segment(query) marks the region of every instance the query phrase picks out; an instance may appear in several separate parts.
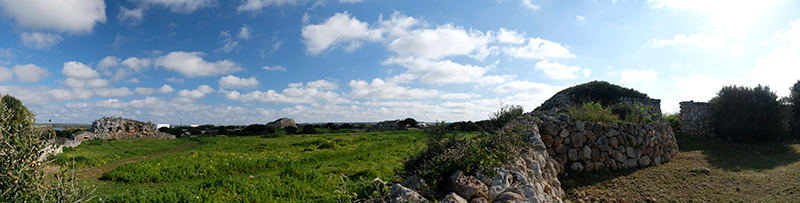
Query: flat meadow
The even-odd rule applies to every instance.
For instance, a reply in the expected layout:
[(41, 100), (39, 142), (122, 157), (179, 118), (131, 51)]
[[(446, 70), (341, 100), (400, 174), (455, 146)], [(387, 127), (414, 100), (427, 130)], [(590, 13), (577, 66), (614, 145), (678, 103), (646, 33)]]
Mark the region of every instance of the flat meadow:
[[(403, 181), (395, 176), (397, 170), (401, 170), (404, 158), (421, 150), (427, 138), (426, 132), (419, 130), (401, 131), (337, 133), (284, 135), (275, 137), (265, 136), (231, 137), (201, 136), (171, 140), (118, 140), (90, 141), (55, 157), (56, 163), (70, 169), (74, 156), (76, 176), (82, 183), (96, 186), (94, 201), (119, 202), (346, 202), (388, 192), (388, 188), (374, 178), (396, 182)], [(106, 170), (91, 170), (105, 166)], [(164, 151), (181, 147), (186, 149)]]

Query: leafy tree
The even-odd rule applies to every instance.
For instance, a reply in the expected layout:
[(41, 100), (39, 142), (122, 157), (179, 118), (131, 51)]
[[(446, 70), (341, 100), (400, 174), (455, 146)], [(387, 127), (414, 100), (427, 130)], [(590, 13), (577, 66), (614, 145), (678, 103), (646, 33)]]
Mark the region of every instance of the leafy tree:
[(295, 134), (296, 134), (297, 130), (297, 128), (295, 127), (289, 126), (284, 128), (286, 131), (288, 135)]
[(305, 134), (316, 134), (317, 132), (314, 126), (312, 125), (305, 125), (302, 129), (302, 133)]
[(202, 134), (202, 131), (198, 128), (193, 127), (193, 129), (192, 127), (189, 131), (191, 135), (198, 135)]
[(254, 124), (247, 126), (242, 130), (244, 131), (243, 133), (250, 135), (258, 135), (265, 134), (268, 132), (268, 128), (267, 125), (263, 124)]
[(770, 90), (768, 86), (763, 86), (759, 85), (754, 88), (733, 85), (735, 86), (724, 86), (710, 102), (712, 113), (715, 118), (713, 124), (720, 137), (727, 138), (737, 141), (770, 141), (778, 139), (785, 135), (785, 117), (783, 113), (783, 109), (776, 94)]
[(411, 118), (407, 118), (403, 120), (398, 123), (403, 126), (410, 127), (418, 127), (418, 123), (415, 119)]
[(266, 129), (268, 133), (273, 134), (275, 133), (275, 129), (271, 127), (267, 127), (267, 129)]
[(350, 129), (355, 128), (355, 126), (351, 124), (347, 123), (340, 125), (340, 128), (343, 129)]
[(800, 137), (800, 79), (790, 88), (790, 96), (789, 94), (788, 102), (791, 108), (789, 116), (790, 126), (791, 131), (789, 132), (791, 136), (796, 138)]
[(218, 134), (221, 135), (226, 135), (228, 134), (227, 127), (223, 126), (220, 126), (218, 129)]

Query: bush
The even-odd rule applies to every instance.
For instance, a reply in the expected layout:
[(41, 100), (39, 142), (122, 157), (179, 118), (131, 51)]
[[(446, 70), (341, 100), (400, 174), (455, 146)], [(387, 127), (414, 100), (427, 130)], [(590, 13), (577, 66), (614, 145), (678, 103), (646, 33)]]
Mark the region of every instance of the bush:
[(679, 115), (679, 113), (668, 113), (664, 115), (663, 118), (669, 122), (671, 127), (673, 131), (678, 132), (680, 132)]
[(501, 107), (498, 111), (493, 113), (490, 118), (488, 123), (483, 126), (484, 130), (491, 131), (496, 131), (503, 127), (506, 124), (512, 120), (522, 115), (524, 111), (523, 107), (518, 105), (503, 105), (501, 102)]
[(626, 122), (637, 123), (641, 124), (644, 123), (651, 123), (654, 121), (653, 117), (650, 113), (651, 107), (644, 105), (640, 103), (635, 103), (631, 104), (620, 104), (614, 105), (610, 107), (611, 112), (616, 115), (621, 119)]
[(768, 86), (763, 86), (759, 85), (755, 88), (735, 86), (726, 86), (721, 89), (714, 98), (710, 99), (711, 111), (716, 120), (713, 124), (719, 136), (736, 141), (770, 141), (782, 138), (785, 134), (785, 117), (783, 113), (783, 108), (780, 103), (776, 94), (770, 90)]
[(592, 102), (588, 102), (583, 104), (579, 106), (572, 105), (566, 112), (570, 117), (572, 119), (583, 121), (596, 122), (619, 122), (619, 116), (614, 114), (609, 108), (605, 108), (599, 103)]
[(312, 125), (305, 125), (302, 129), (302, 133), (305, 134), (315, 134), (317, 133), (316, 128)]
[(470, 121), (466, 122), (464, 121), (460, 121), (462, 122), (457, 122), (447, 125), (447, 130), (449, 131), (470, 132), (483, 131), (483, 128), (477, 124)]
[(287, 134), (287, 135), (296, 134), (297, 130), (297, 128), (295, 127), (290, 126), (283, 128), (286, 130)]
[(345, 124), (343, 124), (339, 126), (342, 129), (351, 129), (355, 128), (355, 126), (351, 124), (347, 123)]

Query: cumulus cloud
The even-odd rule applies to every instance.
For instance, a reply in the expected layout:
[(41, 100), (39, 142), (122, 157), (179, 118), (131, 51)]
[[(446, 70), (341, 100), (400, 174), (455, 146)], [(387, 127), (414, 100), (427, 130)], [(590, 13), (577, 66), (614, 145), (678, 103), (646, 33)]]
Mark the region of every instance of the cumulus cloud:
[(176, 52), (171, 52), (165, 56), (161, 56), (155, 60), (155, 66), (178, 72), (187, 77), (212, 76), (232, 73), (244, 70), (237, 64), (228, 60), (224, 60), (213, 62), (205, 61), (202, 57), (206, 55), (204, 52), (192, 52), (174, 51)]
[(94, 89), (93, 91), (96, 95), (104, 97), (122, 97), (126, 96), (133, 95), (133, 91), (132, 93), (127, 87), (117, 88), (110, 87), (108, 88), (102, 88)]
[(300, 0), (246, 0), (236, 9), (240, 12), (247, 11), (259, 11), (264, 7), (273, 6), (271, 5), (279, 6), (289, 4), (293, 5), (297, 4)]
[(130, 57), (123, 61), (122, 61), (121, 65), (133, 70), (136, 72), (141, 72), (148, 69), (152, 61), (148, 58), (142, 58)]
[(212, 7), (216, 5), (216, 1), (212, 0), (133, 0), (148, 5), (155, 5), (164, 7), (169, 9), (170, 11), (178, 13), (191, 13), (199, 9), (207, 7)]
[(180, 83), (184, 83), (184, 81), (185, 80), (181, 79), (175, 77), (171, 77), (166, 80), (170, 82)]
[(222, 52), (229, 53), (233, 51), (234, 50), (238, 50), (242, 47), (240, 46), (238, 41), (234, 41), (228, 31), (221, 31), (219, 39), (220, 37), (224, 43), (223, 47), (221, 47), (217, 49), (215, 49), (215, 52)]
[(106, 70), (110, 67), (118, 66), (121, 60), (118, 58), (114, 56), (107, 56), (99, 61), (97, 68), (100, 70)]
[(719, 37), (713, 37), (704, 33), (700, 33), (688, 36), (681, 34), (676, 35), (673, 39), (661, 40), (653, 39), (648, 42), (654, 46), (662, 47), (664, 46), (679, 45), (693, 45), (705, 49), (715, 49), (724, 48), (726, 43), (725, 40)]
[(251, 35), (251, 28), (245, 24), (244, 24), (240, 30), (240, 31), (237, 35), (237, 37), (242, 39), (246, 40), (250, 39)]
[(125, 82), (132, 83), (140, 83), (141, 81), (137, 78), (132, 78), (129, 80)]
[(192, 102), (198, 99), (202, 98), (207, 94), (211, 93), (215, 91), (214, 89), (207, 85), (199, 85), (197, 89), (193, 90), (187, 90), (185, 89), (178, 92), (178, 96), (183, 98), (178, 98), (178, 101), (185, 102)]
[(94, 78), (100, 77), (100, 74), (96, 71), (80, 62), (72, 61), (68, 62), (65, 62), (63, 67), (62, 72), (65, 76), (72, 78), (84, 80)]
[(371, 83), (360, 80), (351, 80), (349, 85), (352, 89), (349, 95), (357, 98), (378, 99), (390, 99), (401, 100), (418, 99), (429, 98), (439, 96), (440, 91), (436, 90), (422, 89), (416, 88), (402, 87), (395, 83), (385, 81), (376, 77)]
[(61, 89), (48, 89), (43, 86), (30, 87), (24, 86), (15, 86), (12, 85), (8, 86), (0, 86), (0, 92), (7, 94), (13, 95), (27, 105), (30, 104), (46, 104), (52, 102), (58, 102), (68, 100), (83, 100), (88, 99), (94, 96), (91, 90), (83, 89), (73, 89), (69, 90)]
[(340, 3), (356, 3), (361, 2), (364, 0), (339, 0)]
[(494, 89), (495, 92), (502, 93), (513, 93), (517, 94), (524, 93), (530, 94), (551, 95), (564, 88), (563, 87), (553, 86), (547, 84), (534, 82), (515, 80), (517, 81), (512, 81), (499, 86)]
[(623, 83), (647, 82), (650, 82), (655, 80), (658, 73), (659, 72), (657, 72), (653, 70), (625, 70), (627, 71), (623, 71), (619, 74), (621, 74), (622, 78), (620, 82)]
[(796, 65), (800, 63), (800, 20), (796, 20), (789, 23), (789, 27), (777, 31), (769, 38), (764, 43), (777, 43), (779, 45), (768, 53), (764, 58), (758, 59), (756, 66), (750, 71), (749, 76), (757, 83), (768, 85), (781, 96), (788, 96), (789, 88), (798, 80), (797, 76), (800, 75), (800, 68)]
[(225, 95), (225, 98), (231, 100), (237, 100), (243, 102), (255, 101), (272, 103), (277, 104), (290, 103), (294, 104), (307, 103), (314, 103), (321, 100), (335, 100), (340, 99), (340, 94), (330, 91), (325, 91), (325, 89), (330, 89), (332, 83), (328, 82), (321, 82), (318, 81), (314, 82), (310, 82), (306, 85), (299, 83), (291, 83), (288, 88), (285, 89), (280, 93), (274, 90), (269, 90), (265, 92), (256, 90), (245, 94), (243, 94), (235, 90), (230, 91), (224, 90), (220, 90), (219, 92)]
[(10, 82), (13, 78), (13, 71), (10, 69), (3, 67), (0, 66), (0, 82)]
[(523, 5), (525, 5), (525, 7), (534, 11), (538, 11), (540, 9), (540, 5), (531, 3), (531, 0), (522, 0)]
[(770, 7), (774, 4), (783, 0), (742, 1), (726, 1), (722, 2), (716, 1), (697, 1), (675, 0), (649, 0), (648, 3), (653, 9), (674, 9), (692, 11), (698, 11), (704, 14), (708, 14), (712, 16), (712, 20), (718, 31), (722, 32), (729, 33), (735, 36), (742, 36), (750, 30), (756, 20), (760, 19), (761, 16), (768, 12)]
[(141, 24), (144, 16), (142, 8), (128, 9), (122, 6), (120, 6), (120, 11), (117, 17), (117, 21), (120, 23), (126, 23), (133, 26)]
[[(535, 68), (536, 70), (540, 70), (544, 72), (546, 76), (552, 79), (559, 80), (568, 79), (572, 79), (577, 78), (576, 72), (581, 71), (582, 69), (576, 66), (569, 66), (565, 65), (555, 62), (544, 61), (540, 61), (536, 63)], [(587, 74), (591, 71), (587, 69), (583, 69), (584, 72), (582, 73)]]
[(572, 58), (576, 56), (568, 51), (569, 50), (558, 43), (538, 38), (530, 38), (527, 45), (519, 47), (508, 47), (503, 49), (503, 52), (515, 58), (536, 59), (543, 60), (541, 59), (564, 58)]
[(447, 24), (433, 29), (423, 29), (410, 31), (406, 36), (392, 40), (387, 46), (388, 49), (402, 55), (409, 55), (424, 58), (437, 59), (448, 56), (461, 55), (470, 55), (480, 59), (485, 58), (490, 52), (486, 45), (491, 41), (492, 37), (476, 30), (466, 30), (463, 28)]
[(516, 30), (507, 30), (501, 27), (497, 34), (496, 38), (498, 42), (505, 43), (520, 44), (525, 42), (524, 33), (519, 33), (518, 34)]
[(164, 94), (174, 92), (174, 90), (171, 86), (164, 84), (161, 88), (157, 89), (152, 88), (140, 87), (135, 88), (134, 92), (137, 94), (142, 95), (148, 95), (156, 93), (156, 92)]
[(445, 94), (438, 95), (440, 99), (453, 100), (465, 99), (469, 99), (481, 97), (482, 96), (474, 93), (445, 93)]
[(425, 83), (441, 84), (452, 83), (470, 83), (478, 81), (482, 78), (489, 68), (476, 66), (468, 64), (460, 64), (449, 60), (437, 61), (412, 57), (405, 57), (401, 58), (393, 57), (383, 62), (383, 64), (398, 64), (404, 66), (408, 69), (408, 73), (414, 77)]
[[(25, 65), (17, 65), (13, 67), (13, 73), (17, 76), (18, 80), (26, 82), (35, 82), (39, 81), (43, 77), (50, 76), (50, 72), (43, 68), (39, 66), (32, 64), (27, 64)], [(10, 73), (9, 76), (10, 78)]]
[(262, 67), (263, 69), (271, 71), (282, 71), (286, 72), (288, 70), (285, 67), (277, 65), (273, 66), (266, 66)]
[(260, 83), (258, 81), (255, 77), (245, 78), (241, 78), (234, 76), (230, 75), (222, 77), (219, 81), (219, 83), (220, 87), (224, 88), (239, 89), (237, 88), (249, 87), (251, 88), (256, 86)]
[(48, 33), (32, 32), (24, 32), (20, 34), (23, 45), (29, 48), (38, 49), (49, 49), (64, 39), (60, 35)]
[(106, 6), (104, 0), (0, 0), (0, 7), (2, 15), (13, 20), (23, 27), (38, 30), (50, 30), (58, 32), (83, 33), (87, 33), (91, 32), (96, 23), (105, 23), (106, 19), (105, 10)]
[(381, 39), (381, 30), (373, 30), (368, 27), (368, 23), (360, 21), (346, 12), (341, 13), (337, 13), (320, 24), (305, 25), (302, 29), (302, 41), (307, 47), (306, 53), (310, 55), (316, 55), (340, 43), (351, 42), (346, 47), (350, 50), (357, 48), (360, 44), (359, 40), (371, 40), (373, 41)]

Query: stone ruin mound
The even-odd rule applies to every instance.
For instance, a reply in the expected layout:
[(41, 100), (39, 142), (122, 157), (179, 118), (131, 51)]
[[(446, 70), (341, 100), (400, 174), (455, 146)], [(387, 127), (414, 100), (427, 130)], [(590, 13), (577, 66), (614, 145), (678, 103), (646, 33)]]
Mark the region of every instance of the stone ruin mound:
[(275, 128), (279, 128), (292, 127), (297, 128), (297, 126), (294, 120), (290, 118), (281, 118), (272, 122), (266, 123), (267, 127)]
[(398, 119), (399, 120), (389, 120), (380, 122), (373, 126), (368, 128), (367, 131), (390, 131), (405, 130), (409, 130), (406, 126), (402, 124), (402, 120)]
[(157, 125), (150, 121), (146, 123), (130, 119), (126, 119), (121, 117), (105, 117), (93, 121), (89, 131), (94, 134), (85, 134), (80, 137), (76, 137), (76, 139), (120, 139), (143, 138), (166, 139), (174, 139), (175, 136), (167, 133), (159, 132), (157, 129)]

